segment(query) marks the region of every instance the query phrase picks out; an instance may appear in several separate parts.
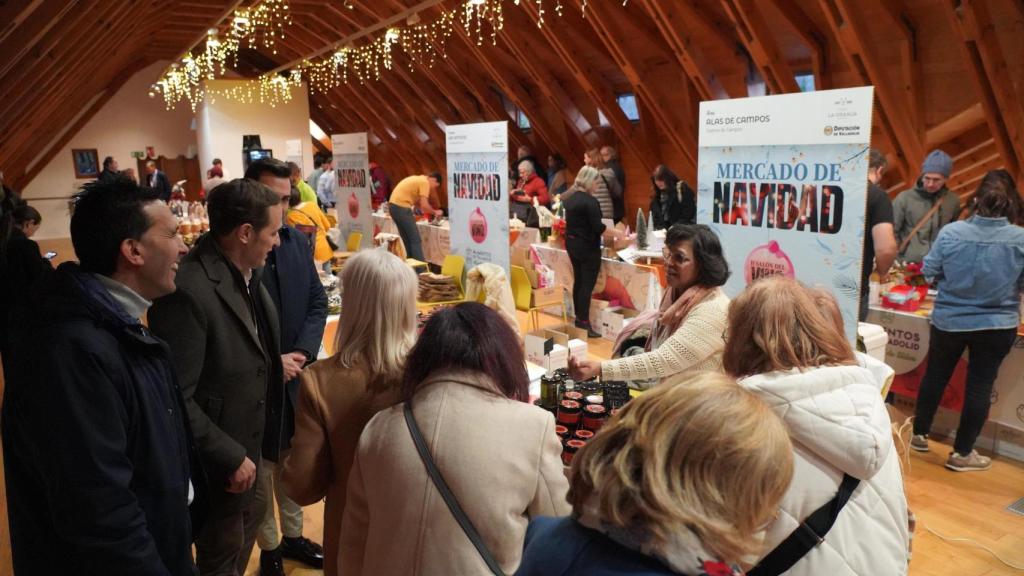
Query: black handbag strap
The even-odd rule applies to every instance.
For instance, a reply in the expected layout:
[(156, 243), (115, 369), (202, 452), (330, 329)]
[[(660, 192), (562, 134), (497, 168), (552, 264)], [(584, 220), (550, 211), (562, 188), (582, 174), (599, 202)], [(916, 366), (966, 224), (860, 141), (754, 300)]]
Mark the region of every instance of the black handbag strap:
[(845, 473), (843, 479), (835, 497), (808, 516), (792, 533), (759, 562), (755, 568), (747, 572), (747, 576), (778, 576), (790, 569), (809, 552), (821, 543), (835, 522), (840, 512), (846, 504), (861, 481)]
[(415, 445), (430, 477), (449, 509), (492, 573), (498, 576), (505, 576), (500, 566), (486, 546), (481, 536), (459, 504), (456, 497), (443, 478), (432, 457), (416, 422), (412, 411), (411, 402), (407, 401), (404, 406), (404, 417)]

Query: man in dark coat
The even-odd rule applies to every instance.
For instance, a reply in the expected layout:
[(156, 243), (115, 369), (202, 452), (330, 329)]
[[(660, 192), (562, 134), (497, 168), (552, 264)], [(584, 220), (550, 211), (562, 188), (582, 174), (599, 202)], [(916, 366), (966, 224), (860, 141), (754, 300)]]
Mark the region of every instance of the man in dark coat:
[[(298, 376), (305, 365), (315, 360), (322, 340), (327, 314), (326, 296), (312, 257), (312, 246), (307, 236), (290, 226), (284, 225), (279, 232), (280, 244), (269, 253), (262, 278), (263, 283), (275, 304), (280, 322), (280, 347), (286, 392), (283, 414), (283, 426), (280, 442), (273, 446), (266, 445), (257, 480), (257, 501), (265, 506), (257, 541), (261, 551), (260, 576), (284, 576), (283, 557), (291, 558), (316, 568), (323, 568), (323, 550), (320, 545), (302, 536), (303, 516), (302, 508), (288, 497), (280, 488), (280, 464), (294, 434), (294, 407), (297, 403), (299, 386)], [(262, 183), (275, 192), (281, 200), (282, 217), (287, 212), (292, 195), (299, 192), (290, 184), (291, 170), (288, 165), (278, 159), (266, 158), (252, 162), (246, 172), (246, 178)], [(282, 538), (273, 511), (275, 494), (280, 518)]]
[(172, 192), (172, 188), (169, 180), (166, 174), (158, 169), (155, 162), (151, 160), (146, 162), (146, 174), (143, 180), (144, 185), (156, 191), (160, 199), (166, 202), (170, 200)]
[(245, 571), (261, 517), (254, 512), (256, 468), (267, 445), (279, 442), (284, 395), (277, 316), (272, 300), (260, 281), (260, 272), (271, 249), (277, 245), (282, 216), (277, 195), (263, 185), (242, 178), (218, 186), (207, 197), (211, 231), (200, 238), (192, 252), (183, 259), (177, 277), (178, 291), (157, 301), (148, 315), (153, 331), (169, 343), (177, 367), (188, 414), (210, 485), (210, 512), (196, 542), (196, 562), (202, 575), (241, 576)]
[(203, 487), (201, 468), (190, 468), (190, 445), (183, 401), (165, 343), (139, 322), (151, 300), (174, 291), (178, 258), (186, 252), (172, 212), (149, 190), (123, 181), (88, 183), (80, 195), (70, 224), (72, 241), (80, 264), (66, 263), (33, 290), (28, 307), (19, 308), (10, 369), (3, 405), (2, 429), (14, 572), (20, 576), (80, 574), (103, 575), (194, 575), (189, 504)]

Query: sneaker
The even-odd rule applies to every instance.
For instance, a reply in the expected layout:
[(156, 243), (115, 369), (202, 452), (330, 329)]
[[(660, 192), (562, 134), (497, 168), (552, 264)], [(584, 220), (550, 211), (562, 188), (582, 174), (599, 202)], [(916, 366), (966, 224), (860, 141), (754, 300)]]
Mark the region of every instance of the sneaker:
[(991, 466), (991, 458), (979, 454), (976, 450), (972, 450), (968, 455), (962, 455), (956, 452), (951, 453), (945, 465), (948, 469), (959, 472), (978, 471), (988, 470)]
[(913, 435), (910, 441), (910, 447), (914, 450), (920, 452), (928, 452), (930, 451), (927, 435), (921, 434), (923, 435)]

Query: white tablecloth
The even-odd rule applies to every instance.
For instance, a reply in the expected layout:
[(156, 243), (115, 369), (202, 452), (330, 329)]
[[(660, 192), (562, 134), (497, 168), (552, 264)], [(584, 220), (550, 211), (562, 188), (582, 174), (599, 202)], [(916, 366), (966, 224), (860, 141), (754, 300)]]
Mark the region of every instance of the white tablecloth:
[[(601, 268), (593, 294), (602, 294), (611, 299), (617, 299), (623, 307), (641, 311), (656, 309), (662, 296), (662, 288), (656, 276), (652, 270), (624, 262), (606, 258), (602, 260)], [(554, 270), (556, 281), (570, 291), (574, 281), (574, 277), (567, 251), (545, 244), (532, 245), (543, 264)]]

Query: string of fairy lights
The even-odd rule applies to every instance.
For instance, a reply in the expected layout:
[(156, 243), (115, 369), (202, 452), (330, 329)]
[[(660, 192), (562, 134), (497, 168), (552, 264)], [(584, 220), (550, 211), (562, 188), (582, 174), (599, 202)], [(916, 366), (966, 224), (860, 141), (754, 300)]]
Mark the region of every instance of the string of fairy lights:
[[(453, 9), (444, 11), (431, 23), (420, 22), (418, 13), (412, 16), (407, 26), (389, 28), (380, 36), (358, 47), (348, 43), (323, 56), (307, 59), (285, 72), (264, 74), (255, 79), (226, 88), (208, 88), (206, 81), (224, 77), (229, 69), (237, 66), (239, 47), (267, 50), (276, 55), (278, 42), (286, 38), (286, 32), (293, 22), (288, 0), (261, 0), (257, 5), (235, 9), (229, 27), (223, 35), (217, 28), (209, 28), (203, 48), (190, 50), (180, 61), (171, 65), (149, 91), (150, 97), (162, 96), (168, 111), (186, 100), (192, 110), (205, 98), (223, 98), (249, 104), (262, 103), (273, 107), (292, 100), (291, 90), (305, 81), (311, 92), (326, 92), (352, 80), (362, 83), (379, 80), (382, 74), (395, 66), (394, 51), (397, 47), (408, 56), (409, 64), (432, 68), (439, 59), (447, 58), (446, 46), (458, 25), (476, 45), (497, 44), (498, 33), (504, 28), (503, 5), (510, 1), (517, 7), (528, 2), (534, 4), (538, 28), (545, 26), (546, 5), (553, 4), (554, 15), (561, 17), (564, 11), (562, 0), (466, 0)], [(589, 0), (581, 0), (582, 14), (585, 19)], [(342, 5), (349, 10), (355, 8), (349, 0)]]

